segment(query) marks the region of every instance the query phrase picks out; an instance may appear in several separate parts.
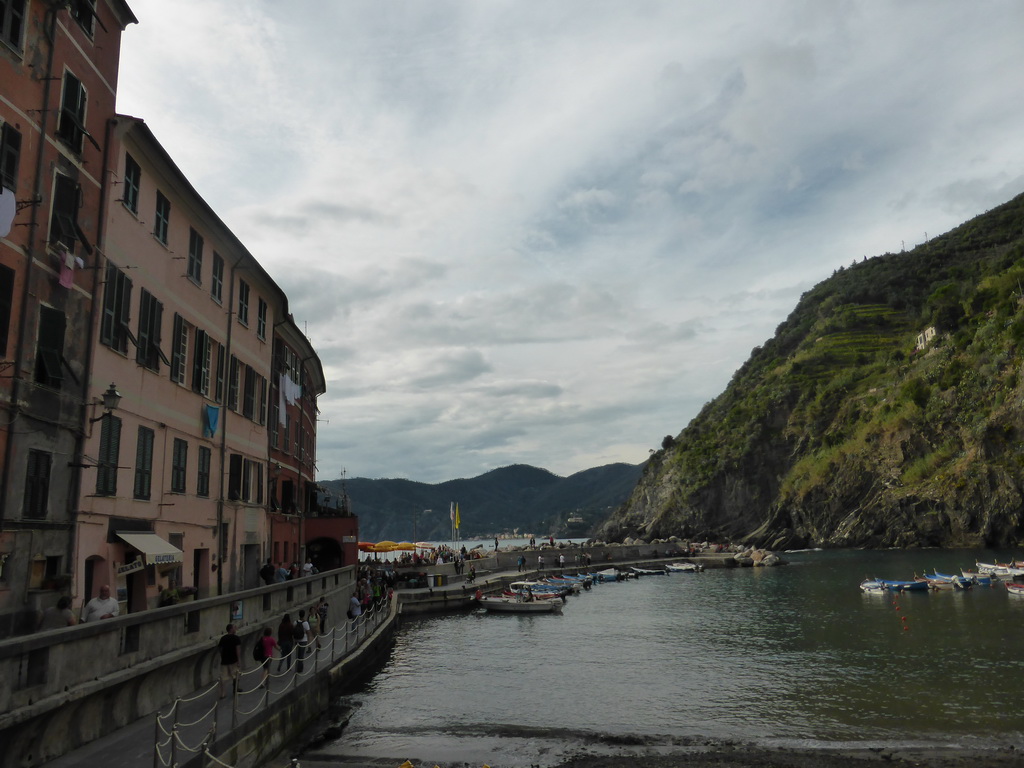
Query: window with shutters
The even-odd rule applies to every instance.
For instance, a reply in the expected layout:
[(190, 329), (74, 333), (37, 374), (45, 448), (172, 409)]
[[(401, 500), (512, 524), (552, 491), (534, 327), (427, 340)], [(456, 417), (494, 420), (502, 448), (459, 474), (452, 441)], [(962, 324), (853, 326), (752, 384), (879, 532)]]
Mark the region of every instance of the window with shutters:
[(224, 271), (224, 260), (220, 255), (215, 252), (213, 253), (211, 287), (211, 295), (218, 304), (222, 302)]
[(96, 15), (95, 0), (69, 0), (67, 4), (71, 15), (86, 33), (89, 37), (93, 37), (95, 29), (95, 21)]
[(4, 123), (0, 129), (0, 182), (2, 186), (13, 192), (17, 192), (17, 183), (21, 144), (21, 133), (8, 123)]
[(239, 280), (238, 320), (244, 325), (248, 326), (249, 318), (250, 286), (243, 280)]
[(233, 354), (230, 358), (228, 384), (228, 396), (227, 405), (230, 410), (238, 412), (239, 408), (240, 364), (238, 359)]
[(215, 376), (215, 389), (214, 398), (216, 402), (223, 403), (224, 399), (225, 371), (225, 359), (226, 351), (224, 345), (218, 344), (217, 348)]
[(210, 448), (206, 446), (200, 446), (198, 453), (197, 490), (197, 495), (201, 497), (208, 497), (210, 492), (210, 479), (212, 452)]
[(100, 339), (101, 343), (123, 354), (127, 354), (127, 344), (130, 333), (129, 328), (130, 306), (132, 282), (122, 271), (108, 262), (104, 290), (103, 314), (101, 322)]
[(24, 24), (26, 0), (8, 0), (0, 4), (0, 38), (3, 42), (20, 51), (22, 47), (22, 35)]
[(160, 346), (161, 341), (162, 305), (156, 298), (145, 289), (140, 290), (140, 309), (137, 342), (137, 349), (136, 360), (145, 367), (158, 373), (161, 360), (166, 365), (170, 365)]
[(66, 321), (65, 314), (59, 310), (40, 305), (35, 373), (34, 382), (53, 389), (60, 389), (64, 376), (64, 344)]
[(258, 300), (257, 325), (256, 331), (259, 339), (266, 340), (268, 305), (261, 297)]
[(290, 453), (290, 440), (291, 420), (291, 416), (286, 413), (284, 427), (282, 431), (283, 442), (282, 449), (285, 453)]
[(73, 255), (79, 236), (77, 218), (79, 206), (79, 190), (77, 182), (65, 175), (58, 173), (55, 177), (53, 198), (51, 208), (51, 213), (49, 243), (57, 249), (63, 248)]
[(188, 443), (184, 440), (176, 437), (173, 442), (172, 455), (171, 484), (171, 492), (182, 493), (186, 492), (187, 463)]
[(148, 501), (151, 497), (153, 452), (155, 430), (140, 425), (138, 429), (138, 437), (135, 469), (134, 492), (134, 498)]
[(187, 277), (197, 284), (201, 284), (204, 238), (195, 230), (190, 227), (189, 249), (187, 263)]
[(258, 376), (259, 384), (258, 423), (262, 425), (266, 425), (267, 421), (269, 384), (267, 379), (262, 376)]
[(50, 479), (52, 456), (48, 451), (30, 450), (28, 456), (23, 506), (23, 514), (24, 518), (43, 519), (47, 517), (48, 507), (48, 495)]
[(241, 499), (242, 479), (242, 467), (243, 459), (240, 454), (231, 454), (229, 458), (228, 497), (230, 501), (237, 501)]
[(155, 214), (153, 236), (164, 245), (168, 245), (168, 240), (170, 209), (170, 201), (158, 190), (156, 194)]
[(209, 394), (211, 371), (211, 339), (207, 333), (197, 328), (195, 332), (195, 338), (193, 360), (192, 387), (193, 391), (205, 395)]
[(133, 213), (137, 214), (141, 181), (141, 168), (131, 155), (126, 153), (125, 158), (125, 167), (123, 183), (124, 187), (121, 200), (124, 205)]
[(272, 398), (269, 403), (269, 422), (268, 427), (270, 438), (270, 444), (275, 449), (279, 449), (279, 406), (276, 398)]
[(65, 72), (63, 80), (63, 92), (60, 112), (57, 125), (57, 136), (71, 149), (77, 154), (81, 154), (83, 146), (83, 138), (89, 135), (85, 127), (87, 98), (86, 90), (79, 79), (69, 72)]
[(116, 495), (117, 487), (117, 471), (119, 456), (120, 435), (122, 423), (120, 418), (108, 412), (101, 418), (101, 427), (97, 474), (96, 495), (111, 496)]
[(4, 265), (0, 265), (0, 357), (6, 357), (7, 355), (11, 316), (15, 274), (14, 270)]
[(252, 493), (251, 493), (255, 462), (247, 459), (243, 462), (240, 496), (241, 500), (247, 502), (252, 500)]
[(188, 339), (191, 326), (180, 315), (175, 314), (172, 330), (171, 349), (170, 376), (171, 380), (183, 385), (186, 381), (186, 372), (188, 352)]
[(244, 385), (242, 411), (242, 415), (250, 420), (254, 420), (255, 412), (257, 377), (255, 370), (246, 364), (244, 367)]

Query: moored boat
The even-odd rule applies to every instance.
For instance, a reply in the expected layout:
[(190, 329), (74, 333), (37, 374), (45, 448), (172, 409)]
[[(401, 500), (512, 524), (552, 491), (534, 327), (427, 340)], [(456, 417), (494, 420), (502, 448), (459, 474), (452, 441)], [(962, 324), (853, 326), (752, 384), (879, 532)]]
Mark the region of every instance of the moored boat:
[(684, 562), (680, 562), (678, 563), (668, 564), (664, 567), (670, 572), (698, 572), (703, 570), (703, 566), (694, 563)]
[(1006, 587), (1009, 594), (1013, 595), (1024, 596), (1024, 584), (1012, 582), (1006, 582)]
[(477, 599), (478, 603), (489, 612), (516, 613), (560, 613), (563, 605), (561, 599), (538, 599), (530, 600), (514, 597), (482, 596)]
[(880, 579), (879, 582), (887, 589), (891, 591), (927, 591), (929, 586), (927, 581), (908, 580), (890, 580)]

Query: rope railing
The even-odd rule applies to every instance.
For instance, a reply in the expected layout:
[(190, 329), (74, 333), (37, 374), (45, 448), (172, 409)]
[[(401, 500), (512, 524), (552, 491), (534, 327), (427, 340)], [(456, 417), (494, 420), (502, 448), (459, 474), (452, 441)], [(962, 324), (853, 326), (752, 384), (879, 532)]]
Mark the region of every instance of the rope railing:
[[(288, 652), (242, 671), (234, 681), (234, 695), (230, 698), (231, 728), (237, 727), (240, 718), (251, 716), (270, 703), (271, 695), (279, 696), (299, 686), (319, 671), (350, 655), (386, 618), (391, 607), (390, 601), (371, 602), (358, 617), (341, 619), (329, 629), (321, 631), (311, 639), (296, 642)], [(212, 694), (218, 689), (220, 683), (213, 683), (209, 687), (190, 696), (177, 698), (167, 711), (156, 715), (154, 743), (154, 768), (177, 768), (177, 750), (192, 753), (200, 752), (213, 763), (226, 768), (233, 768), (209, 752), (209, 745), (217, 735), (219, 701), (215, 698), (213, 705), (197, 719), (188, 722), (181, 720), (181, 705), (194, 702)], [(213, 716), (213, 724), (198, 746), (190, 746), (182, 740), (180, 729), (193, 728)], [(260, 682), (254, 683), (253, 675), (260, 675)], [(298, 768), (298, 760), (293, 760), (293, 768)], [(278, 662), (276, 672), (273, 667), (274, 660)], [(257, 693), (254, 704), (251, 694)]]

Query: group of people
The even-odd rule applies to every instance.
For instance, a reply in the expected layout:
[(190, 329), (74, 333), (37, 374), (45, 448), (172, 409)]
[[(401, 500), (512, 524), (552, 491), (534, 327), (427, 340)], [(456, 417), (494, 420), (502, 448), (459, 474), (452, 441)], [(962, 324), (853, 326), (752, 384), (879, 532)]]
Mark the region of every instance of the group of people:
[[(62, 628), (76, 625), (80, 621), (71, 609), (72, 601), (69, 596), (61, 596), (58, 600), (57, 604), (46, 609), (41, 614), (37, 623), (37, 631), (43, 631)], [(100, 586), (99, 596), (93, 598), (86, 603), (81, 613), (81, 622), (86, 623), (115, 617), (119, 615), (120, 609), (117, 599), (111, 596), (111, 591), (109, 585)]]
[[(290, 668), (294, 657), (298, 674), (304, 672), (304, 661), (310, 648), (320, 648), (320, 635), (326, 631), (328, 613), (328, 602), (322, 597), (308, 609), (300, 609), (294, 622), (288, 613), (284, 614), (277, 628), (276, 638), (272, 627), (265, 627), (254, 648), (254, 660), (262, 667), (263, 673), (260, 685), (266, 688), (270, 673), (270, 666), (276, 650), (279, 657), (277, 672)], [(226, 696), (226, 683), (231, 682), (235, 687), (242, 668), (241, 642), (235, 624), (229, 624), (218, 643), (221, 670), (219, 690), (221, 699)]]
[(266, 585), (279, 583), (318, 573), (319, 571), (313, 563), (311, 558), (307, 558), (305, 562), (301, 567), (296, 561), (287, 566), (284, 562), (279, 562), (275, 568), (272, 559), (268, 558), (266, 562), (259, 570), (259, 575)]

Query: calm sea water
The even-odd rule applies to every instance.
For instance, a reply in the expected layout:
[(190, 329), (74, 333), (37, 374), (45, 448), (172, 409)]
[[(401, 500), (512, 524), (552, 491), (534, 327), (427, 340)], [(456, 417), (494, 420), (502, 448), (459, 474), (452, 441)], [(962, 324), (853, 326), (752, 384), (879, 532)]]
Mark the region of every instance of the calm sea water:
[(866, 576), (899, 579), (934, 569), (950, 572), (982, 560), (1009, 559), (1011, 552), (915, 551), (787, 553), (788, 566), (766, 569), (717, 569), (698, 574), (673, 574), (598, 586), (569, 600), (561, 616), (490, 615), (474, 612), (405, 622), (389, 662), (363, 690), (341, 702), (357, 708), (341, 738), (317, 750), (319, 756), (450, 761), (507, 766), (550, 766), (571, 752), (609, 753), (642, 737), (667, 745), (679, 740), (707, 738), (809, 746), (925, 744), (999, 746), (1024, 743), (1024, 598), (1009, 595), (1004, 588), (880, 595), (862, 594), (857, 585)]

